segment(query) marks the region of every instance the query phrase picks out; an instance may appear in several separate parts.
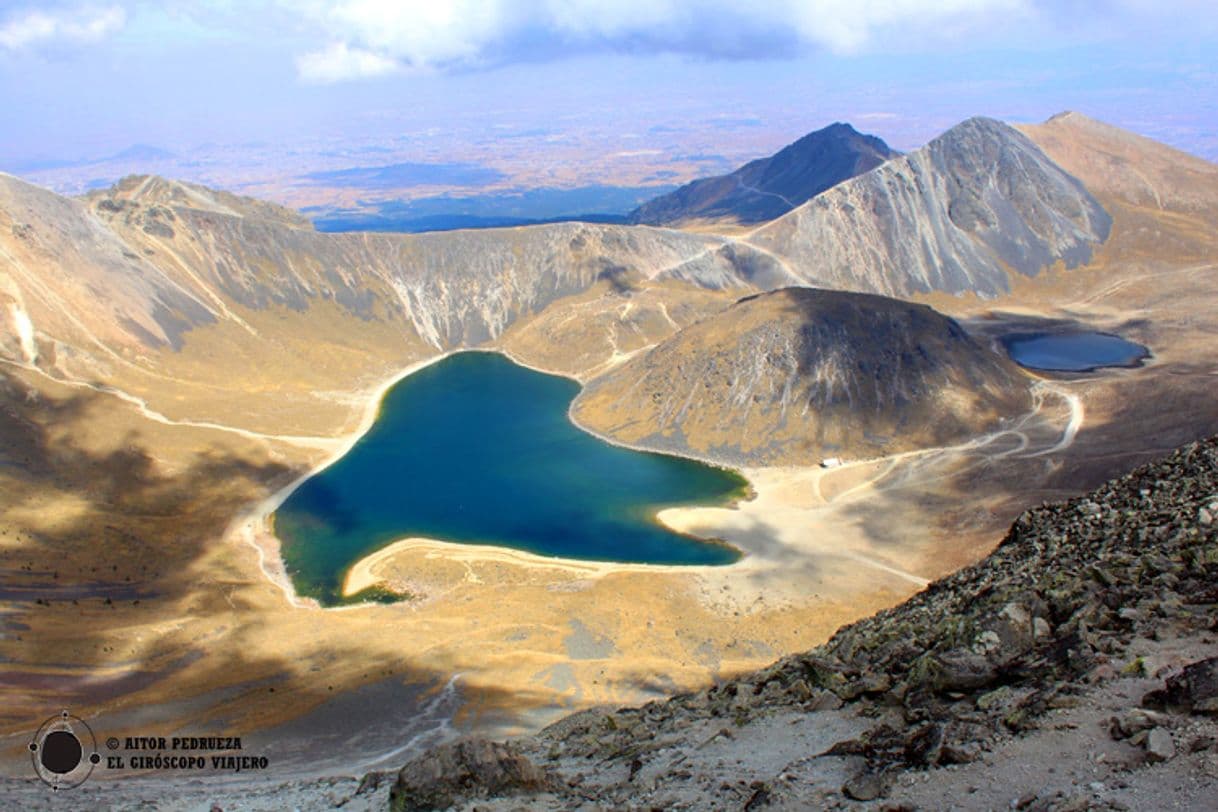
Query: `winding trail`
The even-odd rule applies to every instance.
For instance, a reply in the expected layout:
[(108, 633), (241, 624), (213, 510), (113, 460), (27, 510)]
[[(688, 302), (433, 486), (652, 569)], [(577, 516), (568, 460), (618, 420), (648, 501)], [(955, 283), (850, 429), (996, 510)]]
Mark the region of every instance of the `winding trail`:
[(250, 439), (256, 440), (280, 442), (301, 447), (331, 451), (343, 445), (343, 439), (317, 436), (268, 434), (206, 421), (176, 420), (150, 408), (144, 399), (109, 385), (56, 377), (32, 364), (21, 363), (5, 358), (0, 358), (0, 363), (34, 373), (57, 384), (86, 389), (115, 397), (135, 407), (141, 415), (153, 421), (166, 425), (200, 428), (228, 432)]
[(839, 554), (845, 558), (865, 565), (884, 572), (924, 588), (932, 582), (928, 579), (885, 564), (874, 559), (852, 551), (845, 551)]
[(788, 198), (778, 193), (762, 190), (748, 184), (737, 178), (737, 187), (758, 195), (772, 197), (782, 201), (793, 210), (800, 205), (795, 203)]
[(460, 708), (461, 700), (458, 682), (466, 673), (458, 671), (450, 677), (442, 689), (421, 706), (412, 721), (411, 728), (422, 728), (399, 746), (365, 759), (354, 766), (354, 771), (358, 773), (388, 764), (405, 753), (428, 749), (419, 745), (433, 746), (446, 738), (453, 730), (452, 722)]
[[(820, 496), (820, 479), (855, 466), (888, 463), (881, 471), (830, 499), (825, 500), (826, 504), (848, 501), (848, 497), (867, 491), (884, 491), (906, 485), (916, 472), (913, 468), (903, 471), (895, 482), (887, 485), (880, 485), (881, 480), (895, 474), (903, 461), (915, 461), (923, 463), (922, 468), (940, 459), (946, 461), (951, 456), (984, 450), (1007, 435), (1016, 439), (1013, 448), (982, 455), (976, 464), (1012, 457), (1018, 459), (1038, 457), (1062, 452), (1072, 446), (1085, 420), (1085, 410), (1081, 397), (1063, 389), (1059, 384), (1041, 380), (1032, 385), (1033, 407), (1013, 425), (973, 439), (959, 445), (920, 449), (877, 458), (849, 461), (840, 466), (822, 471), (815, 484), (816, 492)], [(1053, 445), (1025, 454), (1033, 442), (1026, 430), (1029, 422), (1043, 415), (1046, 408), (1047, 394), (1061, 399), (1069, 409), (1069, 416), (1060, 436)], [(917, 481), (924, 484), (944, 476), (920, 477)]]
[(1079, 430), (1083, 424), (1085, 416), (1084, 404), (1079, 396), (1066, 391), (1059, 386), (1046, 382), (1042, 382), (1044, 390), (1063, 398), (1070, 409), (1069, 419), (1058, 442), (1049, 448), (1023, 455), (1024, 458), (1029, 458), (1043, 456), (1060, 452), (1068, 448), (1072, 445)]
[(769, 249), (757, 245), (749, 240), (753, 232), (749, 232), (751, 233), (740, 238), (735, 238), (730, 241), (735, 244), (746, 246), (750, 249), (755, 251), (768, 257), (786, 272), (790, 278), (801, 285), (806, 285), (807, 281), (800, 275), (795, 272), (784, 258)]
[[(748, 536), (759, 529), (789, 552), (799, 550), (810, 559), (822, 557), (843, 559), (924, 588), (930, 580), (917, 573), (917, 554), (914, 547), (892, 558), (884, 546), (877, 546), (855, 530), (860, 505), (865, 512), (880, 494), (905, 492), (895, 497), (900, 503), (917, 504), (925, 490), (940, 481), (966, 482), (970, 471), (1006, 459), (1025, 459), (1062, 453), (1073, 445), (1086, 419), (1082, 398), (1055, 382), (1040, 380), (1032, 385), (1032, 407), (1008, 426), (956, 445), (913, 450), (876, 458), (847, 461), (833, 468), (755, 469), (746, 473), (759, 492), (759, 504), (738, 506), (739, 516), (702, 511), (689, 514), (703, 520), (686, 523), (676, 516), (679, 529), (720, 537), (749, 550)], [(835, 495), (824, 482), (844, 475), (846, 488)], [(775, 491), (807, 495), (800, 503), (790, 504), (789, 497), (775, 496)], [(783, 567), (784, 553), (779, 553), (770, 569)], [(744, 566), (767, 568), (763, 562)]]
[(1213, 271), (1218, 270), (1218, 265), (1211, 263), (1207, 263), (1184, 268), (1126, 276), (1104, 287), (1066, 305), (1066, 309), (1085, 305), (1091, 305), (1114, 294), (1135, 283), (1148, 280), (1171, 276), (1188, 275), (1204, 271)]
[[(777, 515), (758, 515), (745, 504), (722, 516), (700, 513), (695, 534), (722, 537), (752, 553), (728, 569), (770, 571), (783, 566), (747, 540), (758, 520), (766, 535), (789, 553), (842, 559), (922, 588), (930, 581), (909, 568), (914, 567), (867, 543), (824, 546), (815, 536), (847, 530), (849, 512), (880, 493), (909, 487), (922, 488), (935, 481), (965, 475), (969, 469), (1002, 459), (1040, 457), (1063, 452), (1072, 446), (1086, 418), (1082, 399), (1058, 383), (1041, 380), (1032, 385), (1032, 407), (1008, 426), (955, 445), (914, 450), (871, 459), (850, 461), (832, 469), (808, 468), (791, 471), (790, 476), (814, 501), (802, 505), (774, 503), (780, 509)], [(370, 394), (361, 427), (341, 438), (269, 434), (201, 420), (173, 419), (151, 408), (144, 399), (115, 387), (86, 381), (61, 379), (34, 365), (0, 358), (0, 362), (59, 383), (111, 395), (133, 406), (143, 417), (163, 424), (229, 432), (250, 439), (283, 443), (327, 452), (322, 467), (340, 456), (373, 422), (381, 396), (391, 384), (439, 358), (430, 358), (397, 373)], [(295, 486), (316, 472), (315, 468), (232, 522), (224, 536), (248, 543), (256, 552), (259, 568), (293, 606), (316, 608), (311, 601), (297, 596), (278, 553), (278, 541), (264, 521)], [(826, 496), (820, 480), (853, 469), (857, 478), (844, 491)], [(611, 352), (610, 363), (624, 360), (649, 346), (626, 354), (619, 348), (616, 322), (605, 335)], [(1058, 402), (1067, 406), (1065, 425), (1058, 429)], [(619, 322), (629, 311), (618, 312)], [(772, 503), (773, 494), (760, 501)], [(1030, 433), (1035, 420), (1035, 439)]]

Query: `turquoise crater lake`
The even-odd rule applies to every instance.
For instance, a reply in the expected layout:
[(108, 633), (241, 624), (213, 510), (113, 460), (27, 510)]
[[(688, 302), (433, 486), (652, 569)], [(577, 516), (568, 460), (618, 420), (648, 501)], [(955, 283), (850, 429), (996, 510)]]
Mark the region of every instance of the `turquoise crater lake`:
[(572, 380), (527, 369), (494, 352), (465, 352), (448, 357), (403, 379), (385, 394), (376, 423), (340, 460), (302, 483), (274, 514), (274, 528), (282, 543), (282, 556), (298, 592), (328, 605), (338, 603), (344, 574), (356, 561), (400, 538), (418, 536), (454, 542), (505, 546), (545, 556), (616, 562), (681, 565), (718, 565), (737, 561), (738, 552), (726, 545), (673, 533), (655, 521), (655, 512), (667, 505), (720, 504), (746, 494), (747, 482), (736, 473), (691, 460), (617, 447), (575, 427), (566, 413), (580, 386)]
[(1011, 335), (1001, 339), (1009, 355), (1017, 363), (1029, 369), (1063, 372), (1085, 372), (1104, 367), (1125, 367), (1138, 366), (1151, 355), (1147, 348), (1114, 335), (1094, 332), (1077, 332), (1073, 333), (1036, 333)]

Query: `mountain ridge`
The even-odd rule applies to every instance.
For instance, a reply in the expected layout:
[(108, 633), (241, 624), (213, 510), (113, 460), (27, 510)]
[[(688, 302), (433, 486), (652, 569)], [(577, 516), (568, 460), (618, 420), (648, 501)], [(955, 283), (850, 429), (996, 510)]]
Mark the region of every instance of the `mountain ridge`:
[(770, 156), (752, 161), (726, 175), (697, 179), (671, 192), (644, 203), (628, 215), (628, 221), (635, 224), (677, 226), (688, 221), (714, 221), (753, 225), (782, 215), (836, 184), (867, 171), (900, 153), (893, 151), (878, 137), (860, 133), (847, 123), (837, 122), (804, 136)]
[[(241, 336), (310, 334), (321, 314), (330, 331), (326, 351), (351, 357), (345, 372), (354, 382), (386, 375), (383, 364), (411, 362), (432, 353), (497, 341), (517, 324), (527, 331), (546, 322), (551, 304), (601, 288), (612, 294), (597, 304), (600, 316), (575, 323), (558, 314), (563, 342), (529, 340), (526, 349), (581, 377), (610, 370), (629, 351), (640, 351), (748, 293), (794, 286), (828, 287), (897, 296), (926, 291), (993, 296), (1009, 287), (1010, 253), (1026, 272), (1039, 272), (1041, 263), (1081, 258), (1104, 235), (1088, 219), (1102, 220), (1100, 205), (1020, 134), (1003, 124), (956, 127), (924, 150), (900, 157), (828, 190), (782, 218), (740, 238), (650, 227), (578, 223), (428, 234), (320, 233), (282, 207), (153, 176), (134, 176), (80, 199), (63, 198), (10, 176), (0, 176), (0, 247), (7, 262), (0, 270), (0, 351), (64, 380), (124, 380), (127, 391), (159, 409), (208, 421), (229, 410), (216, 402), (207, 414), (183, 410), (184, 390), (217, 385), (231, 392), (239, 381), (191, 338), (201, 328), (224, 337), (229, 357), (249, 359), (239, 370), (259, 379), (280, 367), (311, 378), (292, 356)], [(1017, 206), (994, 180), (1002, 156), (1013, 166), (1033, 166), (1010, 183), (1047, 176), (1065, 192)], [(635, 294), (647, 323), (637, 340), (621, 334)], [(991, 248), (983, 241), (1008, 229), (1036, 250)], [(894, 228), (886, 230), (858, 208), (882, 200)], [(957, 227), (952, 218), (977, 220), (972, 232)], [(73, 275), (56, 273), (62, 257), (69, 257)], [(322, 414), (336, 408), (307, 398)], [(301, 344), (293, 352), (308, 355), (317, 351)], [(249, 403), (245, 415), (265, 412)], [(889, 195), (888, 185), (910, 188)], [(1063, 241), (1055, 230), (1072, 230)], [(256, 425), (273, 425), (267, 414)]]
[(155, 175), (128, 175), (107, 188), (94, 190), (82, 196), (96, 207), (106, 205), (105, 211), (116, 213), (124, 202), (146, 207), (181, 207), (240, 217), (253, 217), (281, 222), (296, 228), (313, 229), (312, 223), (301, 214), (289, 208), (270, 202), (196, 184)]
[(1075, 111), (1064, 111), (1039, 124), (1020, 124), (1018, 129), (1036, 140), (1050, 157), (1067, 171), (1085, 182), (1096, 194), (1115, 196), (1136, 205), (1167, 211), (1214, 216), (1213, 212), (1218, 205), (1218, 165), (1149, 138), (1113, 126)]
[[(249, 321), (234, 308), (306, 310), (312, 302), (330, 301), (355, 318), (402, 325), (434, 348), (473, 345), (496, 337), (519, 318), (537, 313), (553, 300), (586, 289), (605, 273), (630, 273), (649, 280), (670, 279), (707, 289), (823, 286), (897, 296), (935, 290), (991, 296), (1008, 288), (1008, 272), (1033, 274), (1052, 262), (1080, 262), (1107, 233), (1107, 215), (1092, 197), (1021, 135), (1005, 125), (975, 119), (954, 128), (929, 145), (825, 191), (792, 212), (740, 239), (646, 227), (572, 224), (414, 235), (317, 233), (299, 216), (271, 204), (149, 176), (132, 176), (75, 204), (7, 175), (0, 184), (11, 229), (9, 259), (27, 270), (3, 282), (23, 321), (65, 348), (97, 347), (93, 335), (121, 346), (177, 346), (186, 330), (220, 320)], [(56, 255), (75, 256), (89, 282), (59, 278), (36, 279), (39, 267)], [(1029, 182), (1047, 184), (1057, 192), (1048, 200), (1021, 191)], [(110, 308), (102, 324), (84, 329), (80, 318), (101, 307)], [(995, 180), (999, 164), (1021, 171), (1002, 188)], [(14, 315), (4, 343), (15, 349), (20, 343)], [(879, 225), (878, 205), (891, 228)], [(69, 246), (62, 235), (77, 234)]]
[(1009, 290), (1008, 272), (1031, 276), (1060, 261), (1070, 268), (1086, 262), (1094, 246), (1107, 238), (1112, 220), (1092, 194), (1022, 133), (996, 120), (979, 117), (960, 123), (921, 148), (830, 189), (791, 212), (751, 232), (744, 241), (785, 259), (805, 284), (899, 296), (935, 291), (993, 296)]

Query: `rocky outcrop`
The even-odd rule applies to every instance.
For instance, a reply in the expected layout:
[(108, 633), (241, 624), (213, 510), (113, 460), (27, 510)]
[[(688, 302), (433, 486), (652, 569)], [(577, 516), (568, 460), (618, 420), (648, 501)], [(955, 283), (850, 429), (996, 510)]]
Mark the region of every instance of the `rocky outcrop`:
[(1061, 169), (1025, 136), (1009, 126), (990, 119), (973, 118), (953, 128), (924, 147), (837, 186), (749, 236), (748, 242), (769, 252), (806, 284), (898, 296), (933, 291), (995, 295), (1009, 290), (1008, 272), (1031, 276), (1060, 261), (1070, 268), (1089, 261), (1094, 245), (1107, 239), (1112, 219), (1081, 183)]
[[(908, 709), (909, 719), (952, 719), (968, 709), (981, 711), (992, 722), (1016, 731), (1033, 720), (1069, 683), (1091, 672), (1101, 655), (1117, 654), (1135, 634), (1147, 635), (1171, 620), (1209, 627), (1218, 598), (1213, 585), (1218, 575), (1218, 527), (1201, 523), (1200, 513), (1218, 502), (1218, 438), (1188, 445), (1162, 462), (1143, 467), (1083, 497), (1026, 512), (1015, 523), (996, 551), (982, 562), (939, 581), (901, 605), (843, 629), (817, 651), (787, 659), (745, 681), (763, 688), (773, 679), (788, 687), (800, 681), (828, 689), (848, 700), (877, 695)], [(877, 678), (891, 686), (881, 692), (867, 689)]]
[(1011, 362), (968, 336), (958, 324), (928, 307), (876, 296), (800, 287), (744, 298), (725, 311), (702, 320), (589, 384), (574, 403), (573, 415), (581, 422), (623, 441), (746, 464), (814, 464), (829, 456), (869, 457), (962, 441), (995, 428), (1002, 419), (1030, 409), (1029, 378)]
[(727, 175), (699, 179), (645, 203), (629, 215), (630, 222), (651, 225), (677, 225), (688, 221), (709, 220), (755, 225), (780, 216), (834, 185), (868, 171), (898, 154), (877, 137), (861, 134), (848, 124), (836, 123), (803, 137), (771, 156), (753, 161)]
[(553, 780), (510, 745), (495, 743), (480, 739), (471, 739), (445, 745), (409, 762), (399, 772), (390, 794), (390, 808), (395, 812), (422, 812), (449, 808), (459, 802), (489, 796), (503, 797), (521, 793), (546, 791)]
[(1143, 704), (1154, 707), (1169, 708), (1195, 713), (1218, 716), (1218, 658), (1209, 658), (1190, 665), (1178, 674), (1168, 679), (1164, 689), (1147, 695), (1143, 700)]
[[(185, 332), (216, 321), (216, 310), (184, 281), (164, 272), (152, 257), (125, 241), (106, 221), (81, 201), (64, 197), (0, 173), (0, 305), (8, 303), (30, 327), (29, 345), (36, 351), (38, 343), (58, 341), (88, 351), (136, 346), (147, 348), (180, 347)], [(157, 205), (133, 219), (132, 226), (147, 237), (173, 229), (176, 217), (170, 209)], [(8, 325), (0, 319), (0, 332)]]
[(122, 179), (107, 189), (93, 190), (85, 198), (104, 211), (117, 212), (129, 209), (136, 210), (158, 208), (165, 210), (185, 208), (233, 216), (270, 220), (294, 227), (312, 230), (312, 223), (297, 211), (265, 201), (181, 181), (172, 180), (153, 175), (131, 175)]

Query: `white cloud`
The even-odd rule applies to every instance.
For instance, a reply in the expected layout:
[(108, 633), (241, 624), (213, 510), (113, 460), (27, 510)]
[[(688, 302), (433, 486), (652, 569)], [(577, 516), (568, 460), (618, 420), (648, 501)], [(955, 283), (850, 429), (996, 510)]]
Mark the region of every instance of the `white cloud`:
[(394, 72), (399, 64), (392, 59), (359, 47), (353, 47), (344, 42), (335, 42), (325, 49), (303, 55), (297, 61), (297, 66), (300, 76), (307, 81), (321, 83), (333, 83), (351, 79), (368, 78)]
[(0, 48), (14, 50), (58, 41), (79, 42), (98, 41), (122, 29), (126, 21), (126, 14), (123, 8), (116, 6), (103, 7), (86, 7), (74, 9), (60, 9), (49, 11), (32, 9), (12, 15), (0, 24)]
[(591, 49), (682, 53), (711, 58), (766, 57), (804, 49), (851, 53), (866, 49), (879, 35), (899, 33), (917, 41), (1003, 23), (1003, 19), (1031, 15), (1031, 0), (770, 0), (750, 8), (735, 0), (281, 0), (277, 3), (338, 42), (298, 60), (302, 78), (333, 81), (388, 72), (390, 64), (420, 69), (474, 67), (505, 60), (545, 58), (550, 55)]
[[(314, 38), (320, 45), (297, 61), (301, 76), (314, 81), (334, 81), (383, 74), (391, 69), (438, 70), (490, 67), (507, 62), (544, 60), (593, 51), (682, 54), (705, 59), (773, 58), (820, 51), (841, 55), (893, 49), (942, 53), (1005, 44), (1027, 45), (1080, 37), (1135, 38), (1148, 26), (1186, 31), (1218, 29), (1218, 9), (1213, 0), (809, 0), (762, 0), (753, 4), (734, 0), (245, 0), (255, 5), (270, 4), (293, 19), (299, 32)], [(213, 6), (230, 0), (178, 0)]]
[(974, 27), (1008, 24), (1012, 16), (1022, 17), (1032, 11), (1026, 0), (814, 0), (807, 2), (795, 1), (784, 4), (793, 24), (806, 42), (825, 47), (837, 53), (851, 53), (864, 49), (876, 34), (898, 29), (911, 40), (932, 38), (946, 28), (961, 31)]
[(435, 67), (477, 64), (485, 48), (514, 33), (515, 27), (507, 18), (512, 16), (511, 4), (500, 0), (436, 0), (429, 2), (410, 0), (341, 0), (335, 2), (318, 2), (314, 0), (282, 0), (282, 4), (341, 39), (323, 49), (305, 54), (297, 63), (301, 77), (310, 81), (331, 82), (383, 74), (400, 67), (425, 70)]

